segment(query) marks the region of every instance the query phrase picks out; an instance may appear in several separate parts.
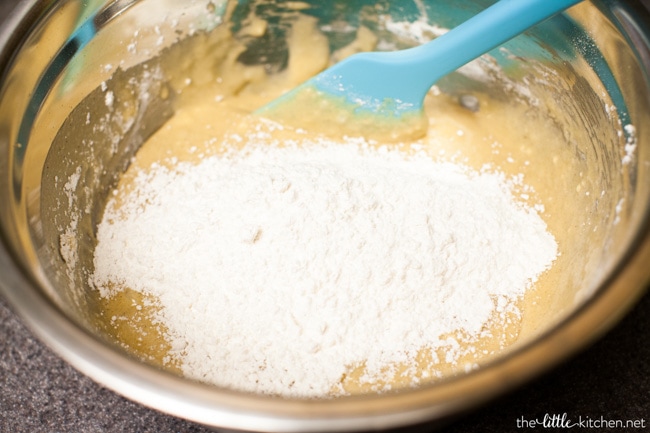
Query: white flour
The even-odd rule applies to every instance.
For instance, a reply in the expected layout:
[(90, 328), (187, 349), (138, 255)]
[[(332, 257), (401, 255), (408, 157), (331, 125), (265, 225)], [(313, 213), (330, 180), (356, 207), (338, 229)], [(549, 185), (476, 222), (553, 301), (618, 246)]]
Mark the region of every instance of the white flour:
[[(419, 349), (449, 346), (448, 334), (459, 331), (475, 337), (504, 303), (517, 299), (555, 259), (558, 247), (536, 211), (517, 202), (503, 174), (479, 173), (448, 163), (436, 163), (424, 155), (409, 156), (394, 150), (372, 150), (351, 142), (347, 144), (307, 143), (300, 147), (261, 146), (219, 157), (206, 158), (196, 165), (179, 164), (174, 172), (159, 165), (140, 175), (128, 201), (119, 209), (110, 201), (98, 230), (94, 283), (103, 296), (112, 296), (112, 282), (158, 298), (161, 308), (156, 319), (165, 326), (185, 376), (241, 390), (301, 397), (322, 396), (331, 392), (349, 368), (366, 360), (368, 380), (379, 374), (382, 366), (411, 361)], [(452, 350), (445, 361), (455, 361)]]

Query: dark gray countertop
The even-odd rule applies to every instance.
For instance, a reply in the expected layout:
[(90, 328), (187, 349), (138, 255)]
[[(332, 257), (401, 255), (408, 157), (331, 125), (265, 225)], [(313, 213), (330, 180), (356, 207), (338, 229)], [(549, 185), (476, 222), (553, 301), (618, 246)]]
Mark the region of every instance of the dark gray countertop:
[[(560, 415), (566, 413), (568, 418), (575, 421), (580, 417), (595, 420), (643, 420), (645, 428), (627, 431), (650, 431), (650, 294), (647, 294), (623, 321), (605, 337), (574, 358), (538, 379), (502, 398), (462, 418), (443, 431), (447, 433), (467, 432), (558, 431), (546, 428), (518, 428), (517, 420), (542, 419), (545, 414)], [(72, 368), (35, 338), (0, 296), (0, 433), (105, 432), (135, 433), (146, 432), (208, 432), (212, 430), (152, 410), (130, 401), (98, 385)], [(0, 0), (0, 21), (5, 18), (17, 0)], [(606, 431), (592, 428), (588, 431)], [(421, 432), (430, 430), (422, 426)]]
[[(478, 432), (553, 431), (558, 430), (540, 428), (517, 429), (517, 420), (522, 418), (528, 420), (566, 413), (568, 418), (574, 421), (580, 418), (615, 420), (644, 420), (646, 428), (632, 431), (650, 431), (650, 308), (650, 293), (646, 295), (615, 329), (591, 347), (568, 362), (529, 384), (459, 420), (445, 429), (444, 433)], [(98, 385), (72, 368), (38, 341), (11, 310), (4, 300), (0, 297), (0, 432), (7, 433), (102, 432), (129, 433), (152, 432), (210, 432), (205, 428), (149, 409), (132, 402)], [(431, 430), (423, 426), (419, 431), (426, 432)], [(615, 428), (609, 431), (631, 431)], [(586, 429), (593, 432), (606, 430)]]

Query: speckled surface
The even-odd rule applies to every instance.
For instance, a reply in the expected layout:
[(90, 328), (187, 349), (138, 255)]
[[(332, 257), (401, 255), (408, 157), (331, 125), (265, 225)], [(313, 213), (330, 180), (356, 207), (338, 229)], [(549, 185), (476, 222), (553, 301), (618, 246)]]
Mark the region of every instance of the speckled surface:
[[(567, 414), (567, 418), (573, 421), (583, 418), (614, 420), (643, 420), (645, 427), (632, 430), (614, 429), (609, 431), (650, 431), (650, 294), (647, 294), (616, 328), (588, 349), (549, 373), (504, 397), (460, 419), (442, 431), (448, 433), (471, 432), (560, 431), (547, 428), (518, 428), (517, 420), (542, 419), (545, 414), (558, 415)], [(128, 400), (98, 385), (69, 366), (34, 337), (4, 299), (0, 296), (0, 433), (39, 432), (118, 432), (122, 433), (149, 432), (211, 432), (207, 428), (149, 409)], [(0, 20), (4, 19), (17, 0), (0, 0)], [(418, 431), (429, 432), (430, 428), (422, 427)], [(588, 431), (605, 431), (593, 428)]]
[[(577, 417), (614, 420), (644, 420), (646, 429), (631, 430), (615, 429), (609, 431), (649, 431), (650, 415), (650, 303), (650, 295), (646, 295), (630, 314), (606, 336), (591, 347), (568, 362), (533, 382), (451, 424), (443, 433), (477, 432), (498, 433), (518, 431), (558, 431), (544, 428), (517, 429), (517, 419), (542, 419), (545, 414), (558, 415), (566, 413), (568, 418), (575, 421)], [(129, 433), (152, 432), (187, 432), (206, 433), (212, 431), (201, 426), (160, 413), (132, 402), (96, 384), (72, 368), (37, 340), (0, 297), (0, 432), (52, 433), (57, 432), (102, 432)], [(421, 427), (418, 432), (430, 432), (431, 428)], [(595, 432), (604, 430), (586, 429)]]

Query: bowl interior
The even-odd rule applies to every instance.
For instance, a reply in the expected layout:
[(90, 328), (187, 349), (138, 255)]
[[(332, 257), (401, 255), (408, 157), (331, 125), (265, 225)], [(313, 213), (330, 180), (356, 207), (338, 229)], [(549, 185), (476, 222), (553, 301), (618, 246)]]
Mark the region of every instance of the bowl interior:
[[(2, 157), (0, 186), (2, 231), (10, 251), (41, 292), (75, 324), (122, 356), (157, 366), (168, 349), (158, 334), (145, 349), (133, 343), (139, 334), (153, 326), (146, 318), (118, 329), (107, 318), (118, 313), (135, 317), (140, 313), (125, 305), (108, 306), (88, 282), (92, 271), (97, 226), (110, 193), (142, 144), (207, 84), (229, 73), (221, 67), (225, 59), (216, 55), (226, 34), (243, 48), (236, 61), (247, 66), (261, 65), (268, 74), (281, 74), (289, 62), (286, 39), (297, 14), (313, 17), (334, 52), (355, 38), (359, 27), (369, 28), (388, 48), (404, 48), (434, 37), (436, 29), (454, 27), (490, 2), (393, 2), (359, 1), (252, 2), (144, 0), (128, 2), (76, 1), (56, 3), (39, 11), (35, 26), (6, 67), (0, 89), (0, 124)], [(486, 359), (482, 367), (527, 347), (580, 312), (598, 293), (608, 290), (612, 278), (624, 267), (647, 227), (650, 164), (648, 132), (642, 121), (649, 115), (647, 73), (626, 33), (624, 9), (596, 3), (580, 4), (567, 15), (555, 17), (437, 83), (439, 90), (453, 99), (469, 93), (500, 108), (501, 117), (495, 131), (513, 128), (503, 121), (527, 123), (521, 130), (521, 147), (500, 153), (467, 144), (458, 147), (472, 167), (488, 164), (512, 176), (522, 174), (544, 205), (543, 217), (561, 250), (551, 270), (543, 275), (528, 299), (517, 337), (497, 359)], [(266, 19), (267, 29), (259, 35), (250, 33), (251, 16)]]

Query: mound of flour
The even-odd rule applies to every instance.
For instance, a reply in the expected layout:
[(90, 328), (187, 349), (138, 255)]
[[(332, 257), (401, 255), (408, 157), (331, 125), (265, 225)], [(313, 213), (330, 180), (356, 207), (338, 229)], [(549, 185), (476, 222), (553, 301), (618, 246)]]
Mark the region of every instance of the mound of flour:
[(321, 142), (286, 147), (254, 146), (246, 151), (205, 158), (199, 164), (180, 163), (173, 169), (156, 165), (139, 175), (123, 203), (109, 202), (99, 228), (92, 281), (103, 296), (113, 296), (116, 286), (127, 287), (157, 299), (160, 307), (155, 319), (163, 325), (186, 377), (245, 391), (305, 397), (330, 394), (349, 367), (365, 361), (368, 376), (379, 375), (384, 366), (409, 361), (422, 347), (439, 348), (443, 335), (458, 331), (477, 336), (503, 300), (518, 300), (557, 256), (557, 244), (536, 210), (515, 200), (512, 184), (500, 173), (476, 172), (458, 165), (436, 162), (423, 155), (408, 156), (396, 150), (373, 150), (354, 143), (340, 144)]

